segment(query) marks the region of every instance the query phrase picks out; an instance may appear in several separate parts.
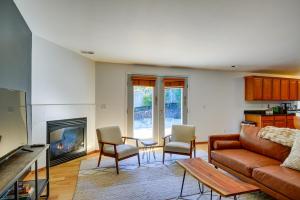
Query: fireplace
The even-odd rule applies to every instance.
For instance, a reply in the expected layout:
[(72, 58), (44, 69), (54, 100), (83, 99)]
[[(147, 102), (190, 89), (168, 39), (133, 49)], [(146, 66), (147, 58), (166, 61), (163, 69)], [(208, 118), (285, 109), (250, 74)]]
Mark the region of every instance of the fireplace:
[(87, 118), (77, 118), (75, 119), (69, 119), (50, 121), (47, 122), (47, 143), (50, 144), (50, 167), (76, 158), (82, 156), (86, 155), (87, 149), (86, 140)]

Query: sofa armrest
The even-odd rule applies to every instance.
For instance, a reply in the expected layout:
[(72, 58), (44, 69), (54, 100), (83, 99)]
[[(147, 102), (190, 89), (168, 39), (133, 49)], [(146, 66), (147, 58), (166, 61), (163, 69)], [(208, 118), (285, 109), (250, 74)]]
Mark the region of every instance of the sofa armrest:
[(226, 134), (228, 135), (223, 134), (221, 135), (213, 135), (209, 136), (208, 149), (208, 160), (211, 164), (211, 151), (214, 150), (214, 142), (218, 140), (219, 141), (225, 141), (223, 140), (231, 141), (229, 140), (239, 141), (240, 134)]

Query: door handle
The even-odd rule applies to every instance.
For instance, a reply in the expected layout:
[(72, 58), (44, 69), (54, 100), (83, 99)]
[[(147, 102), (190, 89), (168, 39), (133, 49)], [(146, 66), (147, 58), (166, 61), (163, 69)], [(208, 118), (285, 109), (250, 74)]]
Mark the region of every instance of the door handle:
[(163, 115), (163, 110), (160, 110), (159, 113), (161, 115)]

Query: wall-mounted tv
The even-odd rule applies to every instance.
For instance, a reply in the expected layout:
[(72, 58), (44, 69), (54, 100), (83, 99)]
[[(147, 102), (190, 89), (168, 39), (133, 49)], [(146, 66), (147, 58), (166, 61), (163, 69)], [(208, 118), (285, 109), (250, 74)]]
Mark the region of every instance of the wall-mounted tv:
[(4, 159), (15, 151), (22, 146), (28, 144), (27, 123), (26, 100), (26, 95), (24, 91), (21, 91), (5, 89), (0, 88), (0, 161)]

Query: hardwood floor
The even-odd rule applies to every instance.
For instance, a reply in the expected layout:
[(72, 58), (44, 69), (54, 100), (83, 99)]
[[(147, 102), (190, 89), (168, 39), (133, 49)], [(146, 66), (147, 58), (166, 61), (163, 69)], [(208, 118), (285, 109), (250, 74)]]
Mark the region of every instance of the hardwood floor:
[[(50, 200), (72, 200), (74, 192), (75, 192), (77, 181), (77, 177), (79, 170), (81, 161), (91, 159), (96, 157), (98, 158), (99, 153), (93, 153), (86, 156), (55, 166), (50, 168)], [(207, 144), (197, 144), (197, 149), (200, 149), (205, 151), (209, 150)], [(39, 173), (39, 177), (44, 177), (46, 172), (42, 169)], [(29, 174), (26, 178), (27, 179), (31, 179), (33, 176), (33, 174)]]

